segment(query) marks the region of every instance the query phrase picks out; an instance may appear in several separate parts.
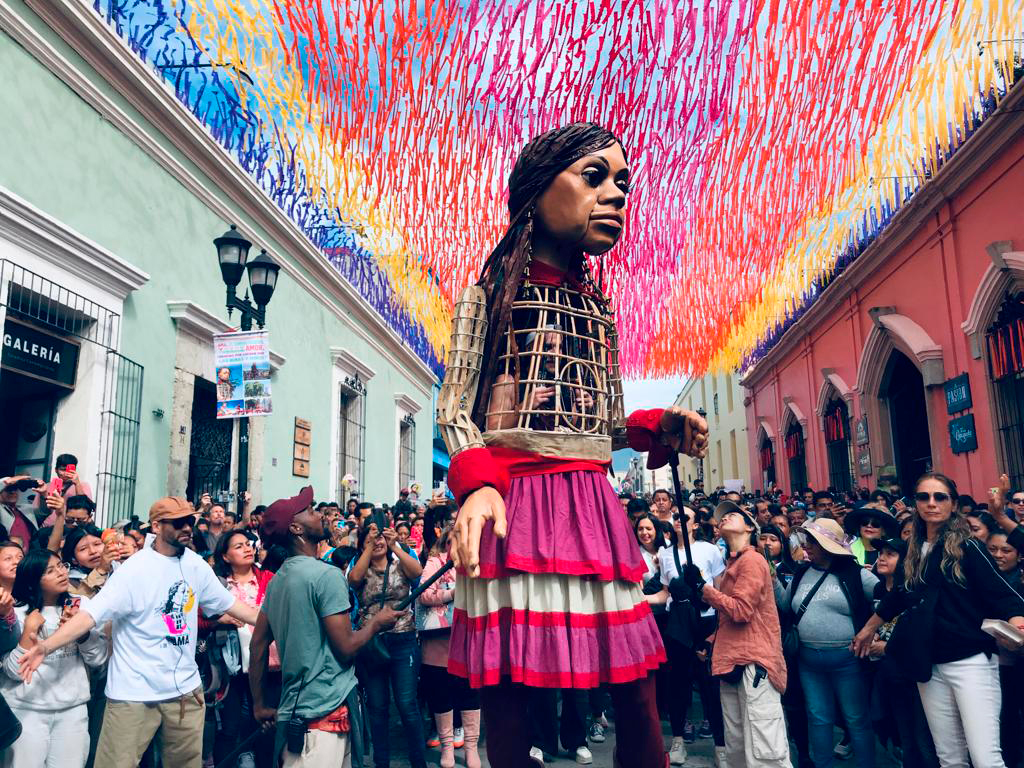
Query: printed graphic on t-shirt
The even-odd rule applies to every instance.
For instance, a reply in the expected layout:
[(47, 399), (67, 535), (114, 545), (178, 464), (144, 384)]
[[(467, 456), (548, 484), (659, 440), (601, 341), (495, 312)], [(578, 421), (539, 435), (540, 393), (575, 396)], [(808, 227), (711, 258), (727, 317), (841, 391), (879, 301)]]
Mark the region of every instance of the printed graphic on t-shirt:
[(179, 580), (172, 585), (168, 592), (167, 599), (163, 605), (161, 612), (168, 634), (165, 638), (170, 645), (179, 647), (188, 645), (190, 638), (188, 631), (187, 615), (195, 608), (195, 594), (189, 585), (183, 580)]

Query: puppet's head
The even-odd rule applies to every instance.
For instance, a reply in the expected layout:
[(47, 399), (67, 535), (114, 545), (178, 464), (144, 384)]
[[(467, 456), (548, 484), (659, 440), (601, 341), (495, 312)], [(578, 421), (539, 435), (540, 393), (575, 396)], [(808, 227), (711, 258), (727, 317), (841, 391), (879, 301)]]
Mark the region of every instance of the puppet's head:
[[(621, 233), (629, 179), (626, 154), (618, 138), (611, 132), (592, 123), (579, 122), (549, 131), (533, 139), (523, 148), (509, 178), (510, 226), (485, 263), (480, 280), (488, 296), (488, 348), (503, 335), (508, 325), (511, 307), (530, 260), (532, 246), (537, 238), (550, 238), (559, 249), (572, 248), (579, 257), (577, 265), (582, 270), (584, 253), (603, 254), (615, 245)], [(475, 413), (487, 398), (494, 373), (494, 359), (491, 355), (483, 375)]]

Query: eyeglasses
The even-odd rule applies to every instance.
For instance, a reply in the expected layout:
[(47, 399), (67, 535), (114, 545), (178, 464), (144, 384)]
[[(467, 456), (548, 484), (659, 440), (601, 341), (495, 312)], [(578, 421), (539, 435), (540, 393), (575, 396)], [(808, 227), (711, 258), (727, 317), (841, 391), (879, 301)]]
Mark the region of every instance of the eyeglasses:
[(918, 492), (913, 495), (916, 502), (926, 503), (933, 499), (937, 503), (943, 503), (951, 500), (951, 496), (947, 493), (943, 492), (927, 493), (929, 492)]
[(47, 567), (44, 573), (49, 574), (64, 572), (65, 573), (70, 570), (70, 564), (65, 562), (60, 562), (56, 564)]

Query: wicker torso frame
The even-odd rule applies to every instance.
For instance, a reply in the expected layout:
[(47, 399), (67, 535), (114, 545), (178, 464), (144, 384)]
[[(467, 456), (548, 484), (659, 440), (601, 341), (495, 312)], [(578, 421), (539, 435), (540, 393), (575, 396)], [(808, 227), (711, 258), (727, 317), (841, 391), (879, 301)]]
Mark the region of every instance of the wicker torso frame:
[(527, 276), (518, 292), (508, 328), (491, 353), (498, 356), (497, 372), (485, 411), (485, 424), (474, 424), (468, 412), (477, 392), (486, 333), (486, 306), (483, 290), (475, 285), (466, 290), (456, 308), (448, 367), (439, 400), (438, 423), (450, 453), (485, 444), (498, 445), (549, 455), (609, 461), (613, 443), (620, 444), (624, 421), (617, 338), (613, 315), (606, 300), (595, 292), (567, 287), (531, 283)]

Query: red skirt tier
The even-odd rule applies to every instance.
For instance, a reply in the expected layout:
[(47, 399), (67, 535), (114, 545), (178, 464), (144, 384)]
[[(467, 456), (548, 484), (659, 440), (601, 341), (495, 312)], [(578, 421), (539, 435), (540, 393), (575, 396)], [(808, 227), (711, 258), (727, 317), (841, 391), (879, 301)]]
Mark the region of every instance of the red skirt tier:
[(494, 536), (490, 523), (484, 528), (481, 544), (481, 578), (458, 580), (448, 668), (452, 673), (467, 678), (472, 687), (495, 685), (504, 679), (534, 687), (589, 688), (606, 683), (624, 683), (645, 677), (665, 659), (660, 636), (639, 584), (646, 568), (626, 514), (605, 476), (601, 472), (575, 471), (514, 478), (506, 496), (508, 535), (503, 541)]

